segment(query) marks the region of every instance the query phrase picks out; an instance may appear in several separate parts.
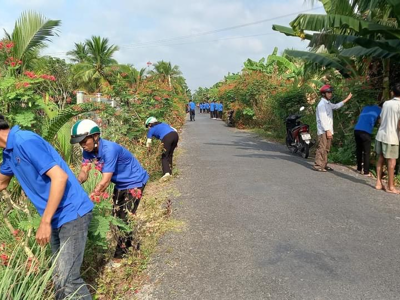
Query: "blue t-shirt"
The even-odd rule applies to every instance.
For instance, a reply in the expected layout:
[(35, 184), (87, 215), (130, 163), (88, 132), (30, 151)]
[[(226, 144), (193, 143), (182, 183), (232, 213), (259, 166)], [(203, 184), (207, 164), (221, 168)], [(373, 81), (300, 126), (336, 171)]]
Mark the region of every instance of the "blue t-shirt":
[(218, 109), (219, 111), (223, 111), (223, 105), (224, 104), (220, 103)]
[(168, 134), (173, 131), (175, 131), (171, 126), (165, 123), (160, 123), (156, 125), (151, 127), (148, 131), (147, 136), (149, 139), (153, 137), (157, 138), (157, 139), (161, 140)]
[(211, 103), (210, 106), (210, 111), (214, 111), (215, 109), (215, 103)]
[(196, 106), (196, 104), (192, 101), (189, 103), (190, 107), (191, 110), (195, 110)]
[(208, 103), (206, 103), (205, 106), (206, 109), (209, 109), (210, 108), (210, 104)]
[(95, 162), (100, 168), (102, 173), (113, 173), (111, 180), (114, 183), (117, 190), (123, 190), (141, 187), (146, 184), (149, 178), (147, 171), (142, 167), (138, 161), (127, 149), (116, 143), (103, 139), (99, 139), (99, 149), (97, 155), (91, 152), (83, 151), (83, 159), (93, 161), (95, 158)]
[(30, 131), (21, 130), (18, 126), (14, 126), (10, 131), (7, 140), (6, 148), (3, 151), (3, 163), (1, 166), (0, 172), (4, 175), (16, 177), (25, 193), (37, 210), (40, 215), (42, 216), (46, 208), (50, 191), (51, 180), (45, 173), (55, 166), (59, 166), (63, 171), (67, 173), (68, 177), (63, 197), (52, 219), (52, 227), (57, 228), (86, 214), (93, 209), (93, 204), (66, 163), (52, 146), (40, 136)]
[(375, 124), (380, 115), (381, 111), (380, 107), (376, 105), (370, 105), (372, 106), (367, 106), (363, 108), (360, 115), (357, 123), (354, 129), (354, 130), (358, 130), (368, 132), (366, 133), (372, 134), (372, 131)]

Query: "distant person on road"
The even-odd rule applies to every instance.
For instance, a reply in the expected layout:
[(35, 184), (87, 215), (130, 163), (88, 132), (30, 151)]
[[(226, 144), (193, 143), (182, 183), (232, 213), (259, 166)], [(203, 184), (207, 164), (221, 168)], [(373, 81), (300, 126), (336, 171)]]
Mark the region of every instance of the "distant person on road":
[(195, 121), (195, 115), (196, 105), (193, 101), (192, 99), (189, 103), (190, 115), (190, 121)]
[(381, 106), (375, 105), (368, 105), (363, 108), (361, 112), (357, 123), (354, 129), (355, 140), (356, 144), (357, 171), (366, 176), (370, 177), (370, 161), (371, 143), (371, 139), (372, 131), (376, 123), (379, 118), (381, 111)]
[(334, 132), (333, 129), (333, 110), (339, 109), (347, 102), (351, 99), (352, 95), (351, 93), (342, 101), (336, 104), (330, 102), (333, 96), (333, 88), (329, 85), (324, 85), (320, 90), (321, 95), (322, 97), (317, 107), (316, 115), (317, 127), (318, 139), (318, 143), (315, 157), (314, 170), (321, 172), (332, 171), (334, 170), (327, 165), (328, 161), (328, 154), (330, 150)]
[[(379, 129), (376, 136), (375, 146), (375, 150), (378, 156), (379, 156), (377, 164), (377, 176), (376, 189), (381, 190), (385, 190), (390, 193), (400, 194), (400, 191), (395, 188), (394, 181), (394, 171), (397, 159), (399, 155), (399, 142), (400, 134), (399, 136), (400, 122), (400, 83), (396, 83), (392, 89), (392, 93), (394, 98), (385, 102), (382, 107), (382, 111), (380, 115), (381, 120)], [(382, 182), (382, 173), (385, 160), (387, 161), (388, 173), (388, 185), (386, 188)]]
[(218, 118), (221, 119), (222, 119), (223, 109), (223, 105), (221, 101), (219, 101), (218, 110)]
[[(17, 126), (10, 128), (4, 117), (0, 114), (0, 147), (3, 151), (3, 160), (0, 171), (0, 191), (6, 189), (12, 177), (16, 177), (26, 195), (35, 207), (41, 217), (40, 225), (36, 233), (36, 241), (41, 247), (50, 242), (52, 253), (56, 258), (53, 276), (55, 287), (55, 299), (93, 299), (80, 273), (88, 232), (89, 225), (92, 215), (93, 204), (66, 163), (51, 145), (40, 136), (33, 132), (22, 130)], [(27, 299), (35, 295), (26, 295)]]
[(178, 144), (179, 136), (175, 128), (165, 123), (158, 122), (158, 120), (154, 117), (149, 117), (145, 122), (146, 128), (149, 128), (147, 135), (147, 141), (146, 145), (149, 149), (152, 141), (152, 136), (162, 141), (164, 149), (161, 159), (162, 165), (163, 176), (160, 181), (168, 180), (172, 174), (173, 161), (173, 157), (174, 151)]
[(213, 100), (210, 105), (210, 118), (215, 119), (215, 114), (216, 104), (214, 100)]
[[(92, 161), (96, 166), (96, 168), (102, 175), (101, 181), (97, 184), (90, 196), (95, 202), (106, 190), (111, 182), (115, 184), (113, 194), (113, 214), (127, 224), (129, 214), (135, 214), (139, 205), (146, 184), (149, 178), (147, 171), (141, 165), (138, 161), (127, 149), (116, 143), (100, 138), (100, 128), (93, 120), (84, 119), (75, 123), (71, 129), (71, 138), (70, 143), (75, 144), (79, 143), (83, 150), (83, 161), (80, 172), (78, 176), (78, 182), (83, 183), (88, 179)], [(132, 247), (133, 238), (132, 233), (128, 233), (127, 236), (122, 236), (118, 239), (116, 248), (114, 255), (114, 259), (121, 259), (123, 255), (127, 253), (130, 247)]]
[(207, 101), (205, 104), (206, 112), (207, 114), (210, 113), (210, 103)]

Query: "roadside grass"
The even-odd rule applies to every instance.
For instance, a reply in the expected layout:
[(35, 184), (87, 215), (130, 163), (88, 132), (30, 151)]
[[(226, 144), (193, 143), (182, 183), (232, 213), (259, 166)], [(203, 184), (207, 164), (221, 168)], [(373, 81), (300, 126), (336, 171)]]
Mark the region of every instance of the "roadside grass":
[(96, 283), (97, 288), (96, 290), (95, 299), (133, 299), (143, 285), (148, 280), (146, 271), (151, 256), (154, 252), (161, 236), (167, 232), (172, 230), (179, 231), (182, 227), (184, 223), (171, 218), (172, 210), (172, 199), (179, 197), (179, 192), (168, 182), (164, 183), (152, 182), (147, 185), (136, 215), (131, 218), (131, 224), (134, 234), (135, 239), (133, 244), (136, 245), (136, 249), (132, 249), (121, 262), (121, 266), (117, 268), (112, 268), (104, 266), (100, 269)]

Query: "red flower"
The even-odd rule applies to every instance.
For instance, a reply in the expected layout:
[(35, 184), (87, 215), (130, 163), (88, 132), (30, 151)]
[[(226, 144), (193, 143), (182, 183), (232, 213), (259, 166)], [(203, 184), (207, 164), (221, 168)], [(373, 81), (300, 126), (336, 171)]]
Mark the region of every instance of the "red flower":
[(11, 42), (7, 44), (6, 43), (6, 48), (8, 49), (12, 49), (10, 48), (14, 47), (14, 43), (12, 42)]
[(12, 232), (14, 233), (12, 233), (15, 238), (19, 233), (20, 231), (17, 229)]
[(142, 195), (142, 191), (140, 189), (136, 188), (132, 189), (129, 190), (129, 191), (132, 196), (137, 199), (141, 199)]
[(25, 75), (30, 78), (36, 78), (37, 77), (34, 73), (34, 72), (27, 71), (23, 73), (25, 74), (23, 75)]
[(29, 87), (31, 85), (29, 83), (25, 82), (23, 84), (24, 87)]
[(1, 254), (0, 259), (1, 257), (2, 263), (3, 265), (7, 266), (8, 264), (9, 256), (5, 254)]

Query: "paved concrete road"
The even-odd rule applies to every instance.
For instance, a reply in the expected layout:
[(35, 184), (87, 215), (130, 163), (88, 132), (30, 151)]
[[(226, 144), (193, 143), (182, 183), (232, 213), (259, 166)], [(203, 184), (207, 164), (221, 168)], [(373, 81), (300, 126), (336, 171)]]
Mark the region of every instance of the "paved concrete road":
[(180, 178), (175, 182), (182, 195), (175, 204), (175, 216), (187, 222), (184, 232), (169, 234), (163, 239), (160, 251), (154, 258), (150, 273), (152, 284), (146, 287), (142, 297), (148, 299), (359, 299), (400, 299), (400, 240), (399, 236), (400, 214), (400, 197), (373, 190), (373, 181), (342, 167), (334, 173), (319, 173), (310, 169), (312, 161), (290, 154), (284, 146), (260, 140), (248, 133), (226, 127), (222, 121), (210, 119), (206, 116), (197, 114), (195, 122), (187, 122), (180, 145), (184, 152), (179, 159)]

